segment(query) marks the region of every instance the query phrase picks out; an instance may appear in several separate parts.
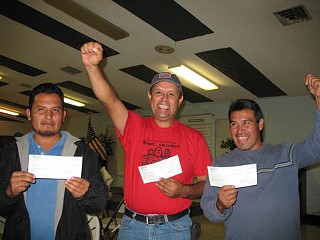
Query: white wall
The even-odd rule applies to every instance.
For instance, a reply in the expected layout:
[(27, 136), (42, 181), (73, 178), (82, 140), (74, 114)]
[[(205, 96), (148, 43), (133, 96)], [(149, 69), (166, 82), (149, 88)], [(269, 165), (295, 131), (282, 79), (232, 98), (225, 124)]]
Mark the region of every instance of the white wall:
[(68, 117), (68, 113), (67, 111), (67, 116), (64, 123), (63, 128), (63, 129), (68, 131), (72, 134), (78, 137), (86, 137), (89, 119), (91, 115), (91, 123), (96, 134), (98, 135), (101, 133), (105, 133), (106, 131), (107, 121), (108, 123), (109, 119), (106, 114), (95, 114), (89, 115), (82, 117), (78, 117), (72, 118)]

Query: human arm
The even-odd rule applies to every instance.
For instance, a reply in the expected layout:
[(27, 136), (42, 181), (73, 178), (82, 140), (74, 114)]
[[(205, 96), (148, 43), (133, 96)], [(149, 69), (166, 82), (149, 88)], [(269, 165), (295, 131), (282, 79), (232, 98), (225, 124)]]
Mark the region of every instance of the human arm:
[(299, 169), (309, 166), (315, 163), (319, 162), (320, 158), (320, 104), (320, 79), (316, 75), (308, 74), (304, 79), (305, 84), (307, 87), (310, 93), (314, 98), (316, 103), (315, 112), (315, 116), (313, 129), (307, 138), (303, 141), (295, 144), (293, 150), (292, 159), (293, 163), (298, 166)]
[(85, 68), (93, 91), (96, 96), (103, 105), (104, 106), (114, 125), (119, 131), (122, 135), (123, 133), (128, 114), (128, 110), (117, 96), (115, 91), (109, 82), (105, 77), (99, 65), (103, 55), (103, 50), (101, 44), (94, 42), (88, 42), (81, 47), (81, 51), (82, 61)]
[(195, 178), (197, 178), (195, 183), (191, 184), (184, 184), (177, 180), (173, 178), (169, 178), (167, 179), (161, 178), (156, 184), (161, 191), (167, 196), (171, 198), (175, 198), (180, 197), (192, 199), (197, 199), (201, 197), (204, 187), (207, 176), (202, 176), (198, 177)]
[(314, 75), (310, 74), (309, 74), (304, 78), (305, 84), (308, 88), (309, 92), (315, 97), (316, 105), (316, 109), (319, 110), (320, 110), (320, 78)]

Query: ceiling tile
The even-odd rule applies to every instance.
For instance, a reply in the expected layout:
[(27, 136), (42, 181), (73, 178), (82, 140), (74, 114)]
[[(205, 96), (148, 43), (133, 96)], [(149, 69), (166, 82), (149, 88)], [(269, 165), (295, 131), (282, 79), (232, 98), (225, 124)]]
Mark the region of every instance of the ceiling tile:
[(33, 76), (37, 76), (46, 73), (46, 72), (41, 70), (25, 64), (15, 60), (9, 58), (2, 55), (0, 55), (0, 65), (8, 68), (26, 75)]
[(27, 106), (20, 104), (9, 101), (2, 99), (0, 99), (0, 103), (14, 107), (19, 108), (24, 110), (27, 109), (28, 106)]
[[(119, 69), (122, 71), (130, 75), (147, 83), (150, 84), (152, 79), (157, 73), (157, 72), (149, 68), (144, 65), (135, 65), (137, 66), (133, 66), (125, 68)], [(189, 102), (193, 103), (206, 102), (213, 102), (212, 100), (188, 88), (184, 86), (183, 87), (184, 99)]]
[[(1, 3), (0, 14), (1, 14), (11, 19), (27, 26), (41, 33), (50, 37), (67, 45), (80, 51), (81, 46), (86, 42), (97, 41), (51, 18), (28, 6), (18, 1), (4, 1)], [(106, 54), (107, 52), (109, 57), (119, 54), (118, 52), (102, 44), (104, 51), (104, 57), (107, 57)]]
[[(97, 99), (94, 93), (91, 88), (86, 87), (82, 85), (75, 83), (71, 81), (66, 81), (58, 83), (57, 84), (57, 85), (75, 92), (92, 98)], [(137, 106), (121, 100), (123, 103), (127, 108), (127, 109), (132, 110), (138, 109), (141, 108)]]
[(1, 81), (0, 82), (0, 87), (8, 85), (8, 83)]
[[(16, 122), (24, 123), (24, 121), (20, 121), (16, 119), (12, 119), (7, 117), (1, 116), (0, 117), (0, 121), (3, 121)], [(20, 118), (19, 117), (21, 118), (20, 114), (19, 116), (16, 116), (16, 118)]]
[(196, 53), (197, 56), (206, 62), (214, 67), (237, 83), (244, 88), (256, 96), (260, 98), (265, 97), (284, 96), (287, 94), (284, 92), (274, 84), (244, 58), (234, 50), (230, 47), (228, 48), (218, 49)]
[(89, 97), (96, 99), (96, 98), (92, 90), (92, 89), (74, 82), (70, 81), (64, 81), (56, 84), (59, 86), (68, 89), (72, 91), (86, 96)]
[(176, 2), (172, 0), (141, 0), (137, 1), (117, 0), (113, 0), (118, 4), (132, 13), (156, 29), (175, 41), (183, 40), (195, 37), (213, 33), (213, 31), (206, 26), (195, 17), (182, 7)]
[[(97, 111), (83, 107), (79, 107), (75, 106), (65, 103), (65, 107), (70, 109), (84, 113), (98, 113)], [(26, 90), (28, 91), (23, 91), (19, 93), (26, 96), (30, 96), (31, 92), (30, 90)]]

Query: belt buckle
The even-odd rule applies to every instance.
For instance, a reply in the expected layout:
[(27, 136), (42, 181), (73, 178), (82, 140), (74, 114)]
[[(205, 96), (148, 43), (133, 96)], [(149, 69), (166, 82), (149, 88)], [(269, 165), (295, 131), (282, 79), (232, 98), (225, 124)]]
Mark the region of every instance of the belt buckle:
[[(155, 225), (156, 224), (154, 220), (154, 216), (155, 218), (156, 214), (149, 214), (151, 215), (147, 215), (146, 218), (146, 224), (149, 225)], [(149, 217), (150, 219), (153, 218), (153, 223), (149, 223)]]

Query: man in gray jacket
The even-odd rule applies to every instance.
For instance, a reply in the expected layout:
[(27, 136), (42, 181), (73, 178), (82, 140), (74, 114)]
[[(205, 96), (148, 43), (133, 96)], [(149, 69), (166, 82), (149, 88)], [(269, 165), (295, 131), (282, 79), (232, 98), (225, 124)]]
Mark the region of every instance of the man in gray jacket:
[(263, 114), (258, 104), (252, 100), (240, 99), (231, 104), (229, 110), (230, 133), (237, 148), (228, 154), (223, 154), (213, 161), (212, 165), (216, 167), (228, 167), (252, 164), (256, 164), (257, 172), (257, 185), (239, 188), (229, 185), (218, 187), (210, 186), (208, 180), (201, 200), (201, 206), (206, 217), (213, 222), (224, 222), (226, 229), (226, 240), (296, 240), (301, 239), (300, 232), (300, 207), (298, 185), (298, 170), (320, 161), (320, 78), (310, 74), (305, 77), (305, 83), (316, 102), (314, 129), (310, 135), (303, 141), (298, 143), (286, 143), (274, 145), (262, 143), (261, 135), (264, 125)]
[[(29, 100), (29, 107), (26, 111), (28, 119), (31, 123), (33, 131), (11, 142), (1, 150), (0, 169), (0, 214), (6, 218), (6, 222), (3, 235), (3, 239), (49, 240), (58, 239), (64, 240), (69, 239), (91, 239), (86, 214), (95, 214), (101, 212), (105, 209), (107, 194), (107, 189), (100, 174), (97, 156), (84, 142), (65, 131), (61, 131), (62, 124), (66, 116), (63, 102), (64, 96), (60, 88), (52, 83), (39, 84), (32, 90)], [(35, 155), (82, 156), (82, 168), (81, 177), (72, 177), (66, 180), (39, 178), (28, 171), (29, 154)]]

